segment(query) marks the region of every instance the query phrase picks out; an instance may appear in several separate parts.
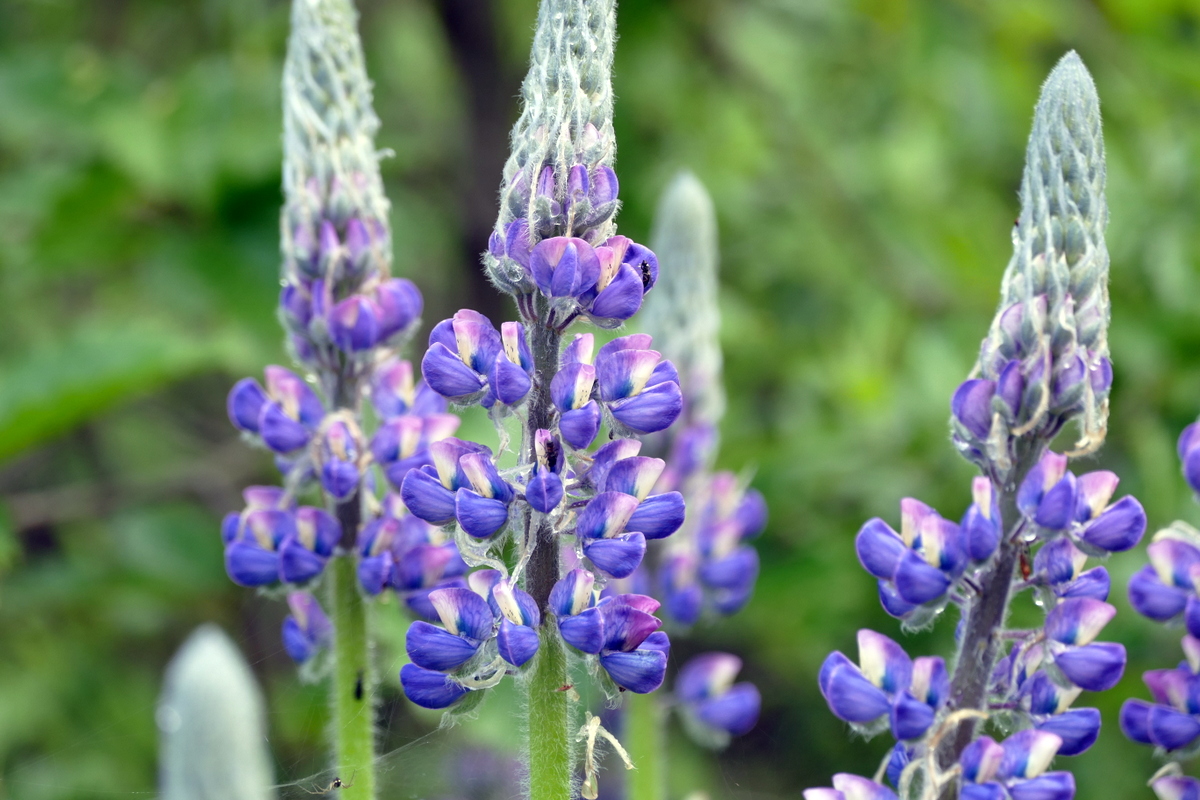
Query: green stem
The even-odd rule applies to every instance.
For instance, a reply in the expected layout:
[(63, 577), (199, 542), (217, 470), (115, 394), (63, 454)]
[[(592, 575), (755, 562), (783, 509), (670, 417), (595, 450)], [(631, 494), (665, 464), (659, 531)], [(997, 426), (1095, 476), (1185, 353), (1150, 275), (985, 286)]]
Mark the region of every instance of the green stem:
[(370, 643), (367, 605), (358, 590), (355, 563), (351, 554), (335, 556), (328, 567), (330, 617), (334, 627), (333, 657), (334, 666), (331, 690), (331, 727), (337, 776), (345, 784), (338, 796), (347, 800), (375, 800), (375, 733), (374, 729), (373, 680), (370, 662)]
[(622, 740), (635, 769), (627, 774), (628, 800), (667, 800), (666, 733), (666, 711), (659, 697), (652, 693), (644, 695), (628, 693), (624, 700), (625, 721)]
[(540, 633), (540, 646), (531, 668), (528, 690), (527, 708), (529, 800), (567, 800), (575, 795), (572, 787), (573, 767), (568, 693), (565, 689), (569, 682), (567, 655), (552, 618), (543, 621)]

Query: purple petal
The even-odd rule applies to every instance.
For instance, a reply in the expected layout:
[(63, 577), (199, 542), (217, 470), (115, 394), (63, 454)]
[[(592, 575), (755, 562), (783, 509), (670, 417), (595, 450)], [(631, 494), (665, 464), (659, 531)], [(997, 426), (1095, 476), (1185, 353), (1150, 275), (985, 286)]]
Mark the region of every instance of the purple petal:
[(901, 597), (892, 583), (881, 579), (878, 583), (878, 595), (882, 606), (887, 613), (896, 618), (902, 618), (917, 608), (919, 604), (910, 603)]
[(895, 531), (880, 518), (873, 518), (863, 525), (855, 539), (855, 547), (860, 563), (866, 571), (875, 577), (890, 580), (895, 573), (897, 565), (908, 549)]
[(413, 663), (425, 669), (447, 672), (457, 668), (473, 657), (479, 648), (479, 643), (451, 633), (437, 626), (419, 620), (411, 623), (406, 636), (406, 650)]
[(841, 664), (833, 668), (825, 679), (825, 690), (824, 695), (832, 712), (841, 719), (854, 723), (868, 723), (890, 712), (890, 704), (886, 695), (855, 668)]
[(504, 355), (498, 355), (489, 374), (490, 387), (500, 402), (506, 405), (515, 405), (525, 398), (531, 387), (531, 382), (528, 374), (519, 366), (511, 362)]
[(697, 703), (702, 700), (720, 696), (727, 691), (742, 667), (742, 660), (734, 655), (722, 652), (710, 652), (693, 657), (680, 669), (675, 681), (674, 689), (675, 695), (686, 702)]
[(1131, 577), (1128, 587), (1128, 595), (1131, 604), (1137, 612), (1154, 621), (1167, 621), (1183, 612), (1189, 595), (1177, 587), (1163, 585), (1152, 565), (1146, 565)]
[(1034, 559), (1033, 568), (1035, 573), (1043, 575), (1048, 583), (1056, 585), (1072, 581), (1086, 562), (1087, 556), (1082, 552), (1066, 537), (1053, 540), (1039, 549)]
[(889, 694), (894, 694), (908, 688), (911, 683), (913, 663), (902, 647), (895, 641), (884, 635), (868, 629), (859, 629), (857, 636), (861, 672), (868, 680)]
[(697, 706), (697, 715), (705, 724), (735, 736), (740, 736), (749, 732), (757, 722), (761, 707), (761, 696), (755, 685), (748, 683), (742, 683), (732, 687), (721, 696), (706, 700)]
[(579, 515), (576, 527), (577, 534), (586, 540), (591, 539), (610, 538), (622, 532), (638, 505), (637, 498), (618, 492), (602, 492), (594, 497)]
[(505, 255), (527, 269), (530, 265), (530, 257), (532, 246), (530, 242), (528, 221), (524, 218), (517, 218), (506, 227), (504, 239), (505, 245)]
[(859, 671), (857, 666), (847, 657), (839, 651), (834, 651), (827, 656), (820, 669), (818, 675), (818, 685), (823, 697), (827, 695), (829, 688), (829, 680), (835, 670), (843, 666), (855, 671)]
[(307, 445), (311, 435), (310, 430), (286, 414), (278, 402), (267, 402), (263, 407), (258, 423), (258, 430), (265, 444), (276, 452), (284, 454), (296, 451)]
[(1080, 522), (1086, 522), (1099, 516), (1109, 504), (1111, 498), (1120, 480), (1114, 472), (1102, 470), (1085, 473), (1077, 478), (1077, 501), (1075, 519)]
[(1101, 724), (1100, 712), (1093, 708), (1083, 708), (1079, 709), (1071, 709), (1050, 717), (1038, 725), (1037, 729), (1057, 734), (1063, 741), (1058, 751), (1059, 755), (1070, 756), (1079, 754), (1090, 748), (1098, 738)]
[(1182, 589), (1192, 590), (1195, 586), (1191, 576), (1194, 565), (1200, 563), (1200, 550), (1188, 543), (1175, 538), (1166, 538), (1152, 542), (1146, 550), (1150, 562), (1162, 583)]
[(1008, 362), (1002, 370), (997, 381), (996, 391), (1008, 407), (1014, 420), (1020, 415), (1021, 401), (1025, 387), (1025, 382), (1021, 362), (1015, 359)]
[(423, 299), (419, 290), (412, 281), (402, 278), (392, 278), (382, 283), (375, 291), (374, 298), (379, 313), (378, 322), (378, 340), (384, 341), (410, 327), (420, 317), (423, 306)]
[(501, 657), (510, 664), (517, 667), (521, 667), (535, 655), (539, 646), (539, 639), (537, 631), (531, 627), (516, 624), (507, 619), (502, 619), (497, 638), (497, 645)]
[(598, 293), (588, 309), (588, 313), (593, 317), (604, 320), (624, 321), (633, 316), (641, 307), (644, 293), (642, 276), (630, 266), (621, 265), (610, 283)]
[(660, 687), (664, 681), (667, 658), (660, 650), (640, 649), (630, 652), (602, 653), (599, 658), (600, 664), (618, 686), (639, 694), (649, 693)]
[(341, 501), (350, 497), (358, 487), (361, 476), (357, 467), (354, 463), (334, 458), (327, 461), (322, 465), (321, 474), (321, 485), (334, 499)]
[(1074, 598), (1061, 601), (1047, 616), (1044, 628), (1046, 638), (1069, 645), (1085, 645), (1091, 642), (1116, 614), (1115, 607), (1105, 602), (1087, 598)]
[(1064, 477), (1046, 492), (1039, 503), (1033, 520), (1041, 527), (1051, 530), (1061, 530), (1068, 526), (1073, 519), (1076, 502), (1076, 479), (1071, 473), (1067, 473)]
[(392, 559), (390, 553), (385, 553), (380, 556), (365, 557), (359, 560), (357, 571), (360, 584), (368, 595), (374, 596), (379, 594), (389, 582), (391, 577)]
[(1073, 648), (1055, 656), (1055, 664), (1071, 682), (1087, 691), (1106, 691), (1118, 683), (1123, 674), (1126, 662), (1126, 652), (1123, 645), (1115, 643), (1095, 643)]
[(601, 651), (604, 641), (604, 625), (603, 616), (598, 608), (590, 608), (572, 616), (558, 616), (557, 621), (560, 633), (567, 643), (585, 653), (596, 654)]
[(934, 721), (935, 711), (927, 704), (913, 697), (908, 691), (900, 693), (890, 711), (890, 726), (893, 736), (898, 740), (910, 740), (919, 738), (924, 735)]
[(1149, 745), (1153, 744), (1149, 731), (1149, 715), (1154, 706), (1140, 699), (1127, 699), (1121, 707), (1119, 717), (1119, 725), (1125, 736), (1134, 742)]
[(324, 569), (327, 559), (308, 549), (294, 539), (289, 538), (281, 545), (278, 562), (279, 576), (285, 583), (304, 583), (318, 576)]
[(704, 584), (710, 587), (726, 589), (738, 589), (753, 584), (759, 572), (759, 558), (756, 550), (749, 546), (741, 546), (725, 557), (717, 560), (704, 562), (700, 570), (700, 577)]
[(994, 381), (980, 379), (970, 379), (961, 384), (956, 390), (951, 399), (951, 408), (953, 416), (973, 435), (979, 439), (986, 439), (990, 431), (992, 414), (991, 403), (997, 386)]
[(632, 574), (640, 564), (646, 550), (645, 537), (639, 532), (620, 535), (614, 538), (584, 540), (583, 552), (599, 570), (614, 578), (625, 578)]
[(596, 401), (592, 400), (580, 408), (563, 412), (560, 417), (559, 430), (563, 440), (576, 449), (584, 449), (590, 445), (599, 431), (601, 420), (600, 408)]
[(302, 664), (311, 658), (317, 649), (314, 643), (310, 641), (295, 619), (289, 615), (284, 620), (281, 633), (284, 649), (297, 664)]
[(259, 433), (259, 421), (263, 407), (268, 401), (267, 395), (258, 382), (251, 378), (246, 378), (237, 382), (230, 391), (227, 401), (227, 410), (228, 416), (233, 425), (241, 430), (253, 433)]
[(1061, 739), (1055, 734), (1032, 729), (1017, 731), (1002, 743), (1004, 757), (997, 775), (1007, 779), (1018, 778), (1032, 778), (1042, 773), (1053, 759), (1061, 744)]
[(473, 537), (483, 539), (493, 535), (507, 524), (509, 510), (508, 505), (500, 499), (484, 497), (470, 489), (460, 488), (455, 495), (455, 516), (462, 529)]
[(1097, 567), (1082, 574), (1059, 592), (1061, 598), (1090, 598), (1102, 601), (1106, 601), (1110, 592), (1111, 580), (1106, 567)]
[(578, 614), (594, 605), (594, 576), (586, 570), (577, 568), (570, 571), (553, 586), (549, 598), (549, 607), (557, 616), (562, 617)]
[(666, 429), (677, 419), (682, 409), (682, 397), (678, 383), (668, 382), (649, 387), (636, 396), (615, 401), (609, 405), (609, 409), (615, 419), (627, 428), (638, 433), (652, 433)]
[(974, 504), (968, 508), (961, 524), (961, 530), (966, 552), (973, 561), (982, 562), (990, 558), (998, 545), (1000, 536), (999, 522), (997, 518), (989, 515), (988, 511)]
[(647, 612), (622, 603), (607, 602), (599, 607), (604, 620), (604, 634), (605, 638), (603, 649), (614, 651), (631, 651), (638, 648), (647, 637), (661, 626), (661, 621)]
[(1131, 549), (1139, 542), (1146, 529), (1147, 517), (1141, 504), (1132, 496), (1126, 496), (1109, 508), (1084, 528), (1080, 537), (1086, 542), (1109, 552), (1121, 552)]
[(556, 474), (547, 470), (538, 470), (529, 481), (525, 493), (527, 501), (534, 510), (543, 513), (549, 513), (555, 509), (562, 500), (564, 492), (561, 478)]
[(990, 737), (986, 736), (981, 736), (970, 744), (964, 749), (960, 758), (964, 778), (972, 783), (983, 784), (991, 782), (999, 770), (1005, 757), (1005, 749)]
[(1192, 715), (1167, 706), (1155, 705), (1150, 708), (1147, 721), (1148, 736), (1154, 744), (1168, 750), (1176, 750), (1187, 746), (1200, 737), (1200, 722)]
[(468, 690), (442, 673), (425, 669), (413, 664), (405, 664), (400, 671), (400, 678), (406, 696), (417, 705), (431, 709), (441, 709), (452, 705), (467, 694)]
[(463, 362), (454, 351), (440, 343), (434, 343), (427, 351), (422, 361), (421, 368), (423, 377), (429, 387), (442, 396), (452, 399), (474, 395), (484, 389), (484, 381), (477, 373)]
[(1032, 779), (1011, 785), (1008, 791), (1013, 800), (1070, 800), (1074, 799), (1076, 789), (1073, 774), (1068, 772), (1054, 772), (1044, 774)]
[(1151, 786), (1159, 800), (1200, 800), (1200, 780), (1189, 776), (1168, 775), (1152, 781)]
[(447, 630), (453, 634), (461, 634), (476, 640), (484, 640), (491, 636), (494, 619), (491, 608), (485, 600), (468, 588), (443, 588), (430, 592), (430, 600)]
[(238, 585), (250, 587), (272, 584), (279, 580), (279, 554), (246, 541), (234, 541), (225, 547), (225, 564), (228, 576)]
[(444, 487), (436, 476), (432, 467), (424, 467), (407, 472), (401, 487), (401, 497), (404, 504), (414, 516), (435, 525), (444, 525), (454, 520), (456, 512), (456, 501), (455, 494)]
[(353, 295), (336, 304), (328, 316), (330, 336), (338, 348), (348, 353), (354, 353), (372, 348), (380, 340), (379, 309), (373, 301), (361, 295)]
[(665, 538), (676, 532), (683, 524), (686, 512), (683, 496), (678, 492), (670, 492), (649, 497), (642, 501), (626, 523), (626, 529), (641, 532), (649, 540)]
[(930, 566), (922, 557), (912, 550), (907, 550), (897, 566), (894, 579), (897, 593), (906, 602), (917, 606), (944, 596), (952, 582), (948, 575), (935, 567)]

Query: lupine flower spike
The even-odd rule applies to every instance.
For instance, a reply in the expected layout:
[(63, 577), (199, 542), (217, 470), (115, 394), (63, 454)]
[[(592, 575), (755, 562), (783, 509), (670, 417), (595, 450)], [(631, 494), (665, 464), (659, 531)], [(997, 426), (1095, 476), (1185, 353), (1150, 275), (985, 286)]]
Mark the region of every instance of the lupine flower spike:
[[(1112, 373), (1107, 347), (1108, 301), (1104, 151), (1096, 89), (1078, 56), (1071, 52), (1058, 63), (1041, 91), (1029, 141), (1013, 255), (1002, 282), (1001, 302), (972, 374), (950, 398), (953, 444), (982, 471), (971, 485), (971, 501), (958, 523), (912, 497), (900, 501), (898, 530), (882, 519), (869, 520), (854, 542), (861, 566), (878, 581), (880, 604), (906, 628), (927, 626), (947, 607), (961, 607), (954, 673), (937, 657), (909, 658), (897, 643), (879, 633), (859, 631), (859, 664), (835, 651), (820, 670), (819, 686), (834, 714), (867, 734), (888, 728), (897, 742), (880, 773), (903, 798), (959, 796), (971, 800), (1070, 799), (1075, 790), (1071, 773), (1047, 771), (1054, 757), (1081, 754), (1096, 741), (1101, 724), (1098, 710), (1071, 707), (1083, 692), (1107, 691), (1122, 678), (1127, 658), (1123, 645), (1096, 640), (1117, 610), (1107, 602), (1111, 580), (1104, 566), (1087, 567), (1089, 559), (1134, 548), (1145, 532), (1146, 515), (1135, 497), (1114, 498), (1119, 478), (1106, 470), (1077, 475), (1068, 467), (1071, 456), (1094, 452), (1104, 441)], [(1136, 602), (1164, 618), (1182, 615), (1188, 603), (1190, 554), (1176, 543), (1156, 544), (1163, 565), (1140, 574)], [(807, 791), (808, 800), (897, 796), (876, 781), (841, 774), (833, 788)], [(1031, 589), (1046, 616), (1043, 625), (1031, 630), (1004, 630), (1008, 605), (1015, 593)], [(1145, 738), (1162, 735), (1144, 705), (1133, 705), (1126, 726)], [(1073, 453), (1050, 452), (1051, 440), (1072, 420), (1081, 430)], [(993, 718), (1013, 733), (1001, 742), (979, 733)]]

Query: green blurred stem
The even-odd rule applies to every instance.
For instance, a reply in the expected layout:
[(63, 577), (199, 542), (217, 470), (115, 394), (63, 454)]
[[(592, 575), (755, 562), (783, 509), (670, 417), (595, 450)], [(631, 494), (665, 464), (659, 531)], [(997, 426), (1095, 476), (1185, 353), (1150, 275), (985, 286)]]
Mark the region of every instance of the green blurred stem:
[(624, 710), (625, 718), (622, 740), (635, 769), (627, 774), (628, 800), (666, 800), (667, 794), (666, 733), (666, 710), (656, 693), (644, 694), (626, 693)]
[(332, 558), (328, 570), (330, 616), (334, 627), (333, 655), (335, 660), (331, 690), (331, 732), (337, 776), (349, 786), (340, 790), (339, 796), (345, 800), (375, 800), (375, 774), (374, 690), (370, 666), (370, 644), (368, 607), (358, 590), (354, 558), (349, 553)]
[(566, 800), (574, 796), (572, 789), (573, 770), (568, 692), (563, 689), (569, 684), (567, 655), (552, 618), (543, 621), (540, 633), (540, 644), (526, 688), (528, 693), (527, 704), (529, 800)]

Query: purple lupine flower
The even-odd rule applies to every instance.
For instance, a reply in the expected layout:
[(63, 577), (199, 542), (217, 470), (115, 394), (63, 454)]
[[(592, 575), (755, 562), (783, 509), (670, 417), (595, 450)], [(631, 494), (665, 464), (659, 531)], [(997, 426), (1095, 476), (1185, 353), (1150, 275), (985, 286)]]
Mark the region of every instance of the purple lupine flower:
[(1120, 711), (1119, 724), (1126, 737), (1138, 743), (1160, 747), (1169, 752), (1188, 747), (1200, 737), (1200, 640), (1188, 633), (1183, 639), (1183, 649), (1187, 658), (1175, 669), (1152, 670), (1144, 673), (1143, 679), (1153, 698), (1154, 703), (1132, 698), (1126, 700)]
[(318, 650), (329, 646), (332, 640), (333, 627), (330, 621), (313, 595), (306, 592), (291, 592), (287, 599), (291, 613), (285, 619), (282, 626), (282, 638), (284, 649), (296, 663), (301, 664), (312, 658)]
[(879, 518), (871, 519), (860, 529), (855, 542), (857, 554), (864, 569), (879, 580), (880, 597), (886, 611), (893, 616), (904, 618), (912, 614), (921, 606), (928, 604), (935, 606), (942, 602), (953, 583), (965, 571), (968, 555), (962, 545), (963, 534), (959, 525), (944, 519), (933, 509), (918, 500), (906, 498), (901, 501), (901, 530), (899, 534)]
[(761, 697), (757, 688), (749, 682), (733, 683), (742, 666), (741, 659), (729, 653), (714, 652), (699, 655), (688, 661), (680, 670), (675, 682), (675, 694), (687, 714), (697, 723), (726, 736), (738, 736), (746, 734), (757, 722), (761, 706)]
[(652, 615), (660, 605), (654, 598), (643, 595), (626, 594), (602, 599), (597, 606), (603, 621), (603, 643), (598, 655), (599, 664), (618, 687), (640, 694), (652, 692), (663, 684), (670, 644), (666, 634), (658, 630), (662, 621)]
[(683, 495), (676, 491), (651, 494), (665, 468), (665, 462), (661, 459), (638, 456), (631, 456), (614, 462), (604, 475), (597, 488), (600, 492), (615, 491), (634, 497), (639, 501), (626, 525), (626, 529), (640, 532), (649, 540), (665, 538), (678, 530), (686, 517)]
[(317, 577), (323, 570), (341, 535), (341, 528), (336, 519), (322, 509), (304, 506), (295, 510), (290, 532), (278, 545), (280, 579), (287, 583), (302, 583)]
[(525, 491), (526, 500), (535, 511), (548, 514), (558, 507), (564, 497), (563, 475), (567, 465), (560, 438), (543, 428), (535, 433), (535, 450), (536, 458)]
[(525, 340), (524, 328), (518, 323), (505, 323), (503, 335), (495, 329), (490, 320), (477, 312), (465, 309), (456, 313), (453, 318), (440, 322), (430, 333), (428, 349), (422, 361), (422, 371), (425, 381), (434, 391), (455, 402), (465, 405), (478, 402), (488, 409), (498, 402), (506, 406), (517, 405), (526, 397), (531, 385), (529, 374), (533, 364)]
[(421, 620), (415, 621), (410, 625), (406, 638), (406, 649), (412, 663), (424, 669), (445, 672), (454, 671), (473, 658), (487, 640), (493, 638), (493, 613), (486, 600), (469, 588), (447, 588), (432, 591), (428, 598), (438, 613), (442, 628)]
[(343, 501), (351, 497), (357, 489), (361, 478), (361, 462), (364, 448), (357, 427), (352, 420), (331, 417), (323, 427), (319, 436), (320, 482), (326, 492), (337, 501)]
[(870, 731), (887, 722), (897, 740), (919, 739), (932, 724), (937, 712), (948, 696), (950, 681), (941, 657), (921, 657), (913, 661), (897, 643), (881, 634), (863, 628), (858, 633), (860, 665), (856, 665), (838, 650), (829, 655), (822, 665), (818, 680), (820, 689), (833, 713), (856, 728)]
[(594, 342), (592, 334), (578, 334), (563, 352), (561, 368), (551, 381), (550, 392), (552, 401), (559, 413), (559, 429), (564, 441), (576, 449), (583, 449), (590, 445), (599, 431), (602, 416), (599, 404), (592, 396), (596, 378), (596, 368), (591, 364)]
[(617, 327), (636, 313), (641, 307), (644, 295), (654, 286), (658, 276), (658, 260), (652, 251), (619, 234), (610, 238), (595, 249), (600, 265), (600, 272), (594, 290), (594, 296), (589, 292), (584, 312), (593, 323), (603, 328)]
[(682, 410), (682, 396), (674, 366), (668, 361), (663, 361), (659, 352), (649, 349), (652, 339), (646, 334), (633, 334), (615, 339), (600, 348), (595, 361), (597, 386), (600, 403), (620, 426), (636, 433), (652, 433), (666, 429), (677, 419)]
[(1021, 730), (999, 743), (987, 736), (980, 736), (963, 751), (960, 761), (964, 783), (959, 796), (965, 800), (1071, 800), (1074, 796), (1075, 788), (1073, 776), (1067, 772), (1045, 772), (1063, 742), (1057, 734), (1038, 730)]
[(450, 437), (430, 444), (429, 449), (433, 464), (410, 470), (403, 479), (400, 492), (404, 505), (416, 516), (435, 525), (444, 525), (454, 521), (456, 513), (456, 492), (461, 488), (473, 485), (459, 463), (463, 456), (474, 453), (481, 453), (490, 456), (490, 451), (486, 446)]
[(474, 591), (487, 599), (495, 620), (499, 622), (496, 637), (497, 648), (501, 657), (514, 667), (524, 666), (537, 652), (539, 645), (538, 628), (541, 618), (536, 602), (528, 593), (516, 587), (511, 579), (504, 577), (498, 570), (479, 570), (469, 575), (468, 582)]
[(804, 790), (803, 795), (804, 800), (896, 800), (897, 796), (892, 790), (885, 786), (863, 777), (846, 773), (834, 774), (832, 780), (833, 788), (823, 787)]
[(437, 589), (467, 586), (462, 577), (467, 568), (453, 542), (444, 540), (438, 529), (409, 513), (397, 495), (391, 494), (384, 499), (384, 513), (367, 523), (359, 535), (357, 545), (359, 554), (358, 577), (364, 591), (373, 596), (390, 586), (419, 618), (435, 621), (439, 616), (428, 599), (429, 592)]
[(1196, 577), (1200, 576), (1200, 548), (1194, 544), (1194, 534), (1177, 524), (1158, 533), (1147, 549), (1150, 562), (1131, 578), (1128, 589), (1131, 603), (1138, 612), (1156, 621), (1170, 621), (1182, 615), (1190, 635), (1200, 634), (1200, 600), (1197, 596)]
[(229, 418), (236, 427), (245, 432), (257, 436), (270, 449), (281, 454), (289, 454), (306, 447), (325, 415), (324, 407), (315, 392), (296, 374), (282, 367), (272, 365), (265, 368), (266, 390), (252, 378), (242, 379), (231, 389), (227, 403)]
[(241, 513), (233, 512), (225, 516), (222, 525), (222, 536), (225, 546), (225, 564), (228, 575), (236, 583), (243, 586), (262, 586), (280, 581), (280, 562), (279, 549), (282, 543), (295, 535), (294, 502), (281, 488), (274, 487), (250, 486), (242, 493), (247, 505)]
[(1177, 444), (1177, 450), (1182, 467), (1183, 474), (1188, 484), (1196, 494), (1200, 494), (1200, 434), (1200, 421), (1188, 426), (1182, 431)]
[(1063, 537), (1054, 540), (1042, 546), (1034, 557), (1032, 580), (1044, 583), (1060, 598), (1087, 597), (1102, 601), (1107, 600), (1110, 589), (1111, 581), (1107, 568), (1100, 566), (1084, 571), (1088, 555), (1079, 549), (1069, 538)]
[(1159, 800), (1200, 800), (1200, 780), (1189, 776), (1167, 774), (1151, 780), (1150, 785)]
[(411, 415), (421, 417), (445, 414), (447, 407), (446, 400), (427, 386), (424, 380), (415, 381), (411, 362), (396, 358), (389, 358), (376, 367), (371, 376), (370, 394), (371, 402), (380, 418), (385, 420), (394, 417)]
[(1088, 597), (1073, 597), (1062, 600), (1048, 614), (1044, 627), (1046, 642), (1045, 654), (1070, 683), (1090, 691), (1104, 691), (1113, 687), (1123, 675), (1126, 662), (1126, 652), (1123, 645), (1115, 643), (1098, 643), (1093, 640), (1116, 613), (1116, 609), (1108, 603)]
[(1001, 521), (994, 486), (991, 480), (985, 476), (978, 476), (973, 479), (972, 486), (973, 503), (968, 509), (960, 523), (962, 544), (971, 560), (978, 563), (987, 561), (998, 546), (1001, 533)]
[(516, 495), (513, 487), (500, 476), (489, 452), (474, 452), (459, 456), (458, 469), (467, 479), (466, 485), (460, 486), (455, 493), (455, 518), (462, 529), (472, 537), (483, 539), (491, 536), (506, 525), (509, 515), (509, 507)]
[(1064, 530), (1073, 519), (1076, 509), (1076, 480), (1074, 475), (1067, 470), (1067, 457), (1048, 450), (1035, 466), (1029, 470), (1018, 492), (1017, 503), (1022, 513), (1041, 527), (1053, 531)]
[(454, 705), (471, 691), (445, 673), (420, 667), (413, 663), (408, 663), (401, 668), (400, 678), (404, 694), (413, 702), (422, 707), (435, 710), (444, 709)]
[(369, 443), (374, 461), (379, 464), (391, 485), (399, 490), (409, 470), (433, 464), (429, 448), (432, 443), (448, 438), (457, 430), (461, 420), (458, 416), (450, 414), (435, 414), (427, 416), (404, 415), (390, 418), (379, 427)]
[(1092, 708), (1071, 709), (1071, 705), (1083, 690), (1079, 686), (1062, 686), (1056, 683), (1043, 671), (1039, 671), (1026, 681), (1021, 691), (1023, 706), (1037, 729), (1051, 732), (1059, 736), (1062, 740), (1058, 753), (1065, 756), (1076, 755), (1087, 750), (1098, 738), (1101, 722), (1099, 710)]
[(640, 532), (626, 532), (626, 526), (639, 505), (638, 498), (623, 492), (609, 491), (596, 494), (580, 512), (575, 527), (577, 537), (583, 552), (598, 570), (615, 578), (623, 578), (631, 574), (641, 562), (646, 550), (646, 537)]
[(603, 618), (597, 607), (594, 574), (578, 567), (571, 570), (555, 584), (549, 598), (549, 608), (554, 613), (556, 624), (564, 641), (584, 653), (595, 654), (599, 653), (604, 643)]

